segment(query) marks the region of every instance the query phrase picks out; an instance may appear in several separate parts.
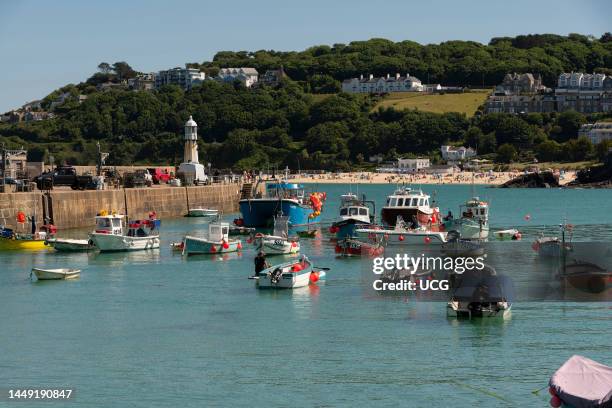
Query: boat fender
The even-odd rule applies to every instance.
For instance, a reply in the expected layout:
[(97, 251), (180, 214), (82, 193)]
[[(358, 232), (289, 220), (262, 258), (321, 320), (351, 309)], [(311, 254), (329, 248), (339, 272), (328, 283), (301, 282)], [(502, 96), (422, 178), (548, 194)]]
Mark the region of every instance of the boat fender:
[(312, 271), (309, 277), (310, 282), (312, 283), (316, 283), (319, 279), (319, 274), (320, 273)]
[(557, 395), (553, 395), (549, 402), (549, 403), (552, 407), (557, 408), (561, 407), (563, 402)]
[(93, 246), (94, 246), (94, 243), (92, 239), (89, 239), (88, 241), (88, 245)]
[(229, 247), (229, 243), (224, 240), (222, 240), (222, 245), (223, 249), (228, 249)]

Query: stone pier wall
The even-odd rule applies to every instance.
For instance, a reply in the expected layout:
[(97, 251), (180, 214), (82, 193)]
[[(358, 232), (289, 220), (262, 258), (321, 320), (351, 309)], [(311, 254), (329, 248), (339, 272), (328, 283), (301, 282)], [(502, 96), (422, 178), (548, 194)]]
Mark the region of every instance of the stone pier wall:
[(22, 211), (29, 216), (35, 216), (38, 225), (42, 225), (43, 217), (42, 193), (36, 192), (30, 193), (0, 193), (0, 226), (3, 225), (15, 229), (20, 232), (23, 230), (30, 231), (30, 225), (26, 225), (22, 226), (18, 224), (16, 219), (18, 211)]
[(13, 228), (17, 227), (16, 214), (20, 209), (28, 215), (35, 215), (40, 226), (43, 221), (45, 200), (50, 202), (54, 224), (61, 229), (85, 227), (93, 225), (94, 216), (103, 209), (120, 213), (127, 213), (130, 218), (146, 218), (150, 211), (155, 211), (160, 219), (181, 216), (187, 214), (188, 206), (220, 209), (225, 214), (238, 211), (238, 203), (242, 184), (222, 184), (208, 186), (137, 188), (133, 189), (77, 191), (65, 190), (52, 190), (48, 198), (45, 198), (43, 192), (23, 193), (0, 193), (0, 223)]

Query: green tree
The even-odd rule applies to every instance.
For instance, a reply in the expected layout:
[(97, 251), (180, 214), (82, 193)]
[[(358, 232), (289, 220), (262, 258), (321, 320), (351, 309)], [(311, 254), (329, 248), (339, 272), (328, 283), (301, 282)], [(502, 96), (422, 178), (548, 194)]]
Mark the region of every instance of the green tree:
[(552, 138), (559, 142), (564, 142), (570, 139), (574, 139), (578, 137), (578, 130), (580, 129), (581, 125), (585, 123), (585, 119), (583, 115), (575, 111), (566, 111), (559, 114), (556, 121), (556, 126), (558, 126), (551, 134)]
[(536, 152), (537, 156), (540, 161), (553, 161), (558, 160), (561, 151), (561, 147), (558, 143), (553, 140), (548, 140), (538, 144), (536, 148)]
[(496, 160), (501, 163), (510, 163), (518, 158), (518, 154), (516, 148), (512, 145), (507, 143), (502, 145), (498, 148), (497, 153)]

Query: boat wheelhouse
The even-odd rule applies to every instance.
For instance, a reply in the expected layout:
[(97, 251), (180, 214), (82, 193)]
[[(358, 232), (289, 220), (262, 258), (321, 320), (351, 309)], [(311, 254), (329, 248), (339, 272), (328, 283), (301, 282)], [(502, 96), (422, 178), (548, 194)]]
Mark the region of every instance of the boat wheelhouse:
[(393, 194), (389, 195), (385, 205), (381, 211), (382, 222), (389, 226), (395, 226), (397, 222), (398, 217), (402, 217), (405, 223), (415, 228), (421, 226), (426, 226), (431, 229), (435, 229), (439, 221), (434, 214), (438, 211), (430, 206), (430, 196), (424, 193), (420, 190), (415, 190), (405, 187), (396, 190)]

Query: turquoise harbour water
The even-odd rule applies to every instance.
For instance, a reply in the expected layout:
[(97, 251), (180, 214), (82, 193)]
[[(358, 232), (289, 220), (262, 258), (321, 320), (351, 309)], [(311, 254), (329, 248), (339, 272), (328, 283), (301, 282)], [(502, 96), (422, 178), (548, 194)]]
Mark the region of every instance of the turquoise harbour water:
[[(162, 220), (162, 249), (121, 254), (0, 253), (0, 389), (65, 387), (76, 389), (74, 402), (52, 403), (48, 406), (127, 407), (276, 406), (359, 406), (546, 407), (549, 397), (546, 390), (535, 396), (531, 392), (545, 386), (551, 374), (570, 356), (576, 353), (612, 365), (612, 303), (515, 302), (511, 319), (503, 322), (450, 320), (446, 316), (444, 302), (417, 302), (402, 296), (365, 297), (360, 278), (361, 260), (336, 258), (327, 233), (318, 240), (302, 239), (302, 249), (317, 265), (331, 268), (325, 283), (292, 291), (258, 291), (247, 277), (252, 274), (254, 249), (246, 244), (243, 253), (217, 257), (198, 256), (186, 259), (171, 252), (168, 244), (205, 225), (201, 219)], [(542, 230), (552, 231), (566, 217), (584, 239), (612, 240), (612, 190), (502, 190), (476, 186), (477, 193), (491, 202), (492, 229), (516, 227), (525, 233), (525, 242)], [(336, 216), (339, 195), (351, 189), (377, 200), (377, 212), (394, 185), (331, 185), (313, 185), (315, 190), (329, 193), (323, 212), (329, 222)], [(31, 282), (28, 275), (32, 266), (82, 268), (81, 278), (74, 281)], [(454, 210), (470, 196), (470, 186), (423, 186), (428, 194), (436, 190), (441, 211)], [(9, 402), (3, 395), (0, 406), (47, 406), (37, 402)], [(521, 255), (527, 260), (535, 256), (526, 244)]]

